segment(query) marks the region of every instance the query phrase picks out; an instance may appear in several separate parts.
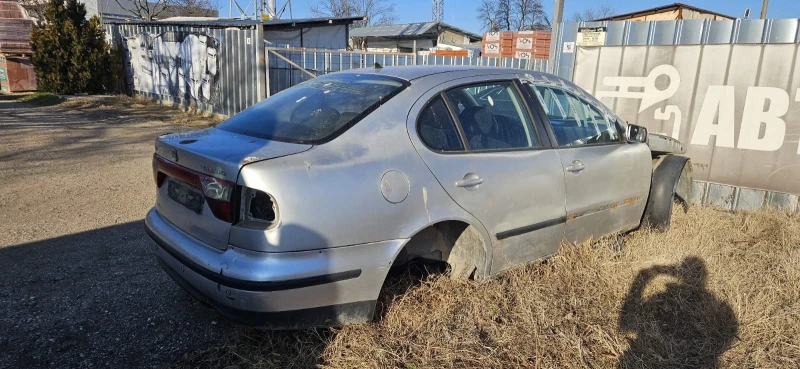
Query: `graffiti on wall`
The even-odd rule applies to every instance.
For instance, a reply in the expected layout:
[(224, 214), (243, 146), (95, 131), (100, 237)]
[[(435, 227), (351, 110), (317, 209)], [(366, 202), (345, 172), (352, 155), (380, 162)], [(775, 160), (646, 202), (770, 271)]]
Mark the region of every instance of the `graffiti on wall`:
[(214, 38), (204, 33), (181, 31), (170, 31), (157, 34), (141, 33), (125, 39), (126, 56), (129, 88), (135, 91), (149, 93), (213, 105), (218, 105), (219, 99), (218, 83), (219, 79), (219, 42)]
[(800, 78), (800, 59), (794, 58), (800, 50), (800, 45), (787, 44), (761, 45), (627, 46), (578, 49), (574, 80), (576, 84), (591, 92), (628, 122), (645, 126), (652, 131), (668, 135), (683, 142), (695, 166), (695, 178), (700, 180), (788, 193), (800, 193)]

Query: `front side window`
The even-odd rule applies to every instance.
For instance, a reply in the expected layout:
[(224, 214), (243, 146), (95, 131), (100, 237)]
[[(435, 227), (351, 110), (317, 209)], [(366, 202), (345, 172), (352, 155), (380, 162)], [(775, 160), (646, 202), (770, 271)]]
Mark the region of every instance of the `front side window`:
[(238, 114), (216, 127), (228, 131), (245, 135), (278, 141), (308, 144), (321, 144), (335, 137), (356, 123), (405, 88), (408, 83), (395, 78), (370, 74), (337, 74), (315, 78), (283, 91)]
[(471, 151), (498, 150), (539, 147), (540, 145), (525, 107), (511, 82), (498, 82), (493, 83), (454, 88), (445, 93), (456, 110), (468, 146)]
[(569, 92), (549, 86), (534, 85), (528, 84), (528, 86), (540, 102), (549, 119), (559, 145), (564, 146), (575, 146), (613, 143), (622, 142), (621, 137), (614, 121), (607, 119), (605, 115), (593, 105)]
[(434, 150), (451, 152), (456, 151), (463, 151), (464, 147), (459, 136), (456, 126), (442, 98), (438, 97), (429, 103), (420, 114), (418, 121), (419, 134), (423, 142), (430, 148)]

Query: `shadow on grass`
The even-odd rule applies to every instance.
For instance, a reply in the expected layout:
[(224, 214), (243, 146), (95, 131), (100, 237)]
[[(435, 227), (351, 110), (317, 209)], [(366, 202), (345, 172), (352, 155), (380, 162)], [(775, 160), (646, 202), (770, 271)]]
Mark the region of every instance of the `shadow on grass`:
[[(706, 289), (707, 269), (704, 261), (696, 257), (688, 257), (681, 264), (651, 267), (640, 271), (633, 283), (625, 299), (620, 313), (619, 330), (625, 333), (636, 333), (636, 338), (631, 340), (629, 348), (619, 360), (619, 369), (648, 368), (716, 368), (721, 355), (730, 348), (738, 333), (738, 322), (730, 305), (718, 298)], [(666, 284), (666, 288), (647, 297), (643, 296), (647, 287), (657, 276), (666, 276), (677, 281)]]

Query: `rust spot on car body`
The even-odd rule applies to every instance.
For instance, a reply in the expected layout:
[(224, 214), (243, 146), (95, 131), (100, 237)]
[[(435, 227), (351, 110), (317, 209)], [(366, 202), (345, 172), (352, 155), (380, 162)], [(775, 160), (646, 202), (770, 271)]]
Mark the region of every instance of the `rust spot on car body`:
[(634, 203), (640, 200), (642, 198), (640, 197), (631, 197), (633, 198), (629, 198), (624, 201), (624, 204), (629, 205)]
[(617, 209), (621, 205), (630, 205), (636, 203), (643, 198), (640, 196), (635, 196), (621, 201), (603, 205), (595, 208), (573, 213), (568, 215), (566, 219), (568, 222), (580, 217), (604, 211), (605, 210), (613, 210)]

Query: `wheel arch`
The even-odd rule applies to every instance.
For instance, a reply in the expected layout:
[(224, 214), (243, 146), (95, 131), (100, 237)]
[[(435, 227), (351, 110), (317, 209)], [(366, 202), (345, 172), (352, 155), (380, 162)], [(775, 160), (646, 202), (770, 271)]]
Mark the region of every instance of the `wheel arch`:
[(479, 222), (469, 219), (450, 217), (429, 222), (415, 231), (395, 257), (394, 264), (398, 265), (416, 258), (441, 261), (450, 265), (454, 272), (460, 273), (460, 277), (469, 277), (473, 271), (473, 266), (475, 279), (483, 279), (489, 275), (491, 259), (491, 240), (485, 229)]

